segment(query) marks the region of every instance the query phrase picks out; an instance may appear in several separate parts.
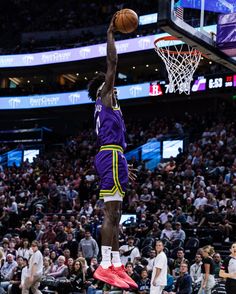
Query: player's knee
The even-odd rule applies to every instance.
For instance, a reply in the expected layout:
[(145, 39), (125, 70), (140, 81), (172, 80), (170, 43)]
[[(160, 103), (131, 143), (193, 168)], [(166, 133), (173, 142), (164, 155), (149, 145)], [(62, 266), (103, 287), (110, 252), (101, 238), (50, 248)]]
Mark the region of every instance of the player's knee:
[(121, 214), (121, 210), (117, 209), (119, 210), (113, 210), (109, 211), (108, 218), (109, 216), (109, 222), (114, 226), (115, 226), (119, 225)]

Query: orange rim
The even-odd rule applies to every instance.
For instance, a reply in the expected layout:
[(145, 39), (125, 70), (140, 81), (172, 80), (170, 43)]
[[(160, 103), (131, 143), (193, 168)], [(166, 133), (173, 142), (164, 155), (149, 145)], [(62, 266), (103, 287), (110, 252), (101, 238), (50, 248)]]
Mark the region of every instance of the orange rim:
[(192, 52), (188, 51), (181, 51), (179, 52), (172, 50), (160, 48), (157, 43), (161, 41), (181, 41), (181, 40), (173, 36), (163, 36), (165, 37), (157, 38), (154, 42), (155, 48), (164, 53), (168, 53), (176, 55), (180, 54), (183, 55), (187, 54), (196, 55), (200, 55), (198, 54), (204, 55), (201, 52), (196, 49)]

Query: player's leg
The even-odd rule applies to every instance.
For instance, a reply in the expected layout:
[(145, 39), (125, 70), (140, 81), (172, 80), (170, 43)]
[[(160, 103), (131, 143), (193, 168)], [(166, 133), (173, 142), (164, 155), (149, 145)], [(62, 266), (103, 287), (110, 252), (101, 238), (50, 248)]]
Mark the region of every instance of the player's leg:
[(106, 198), (105, 200), (104, 215), (104, 218), (101, 231), (102, 239), (102, 260), (101, 265), (105, 268), (111, 266), (111, 250), (118, 252), (119, 252), (119, 224), (121, 216), (122, 201), (112, 201), (106, 202)]
[[(104, 282), (117, 287), (125, 289), (129, 289), (129, 285), (119, 277), (116, 273), (114, 269), (111, 265), (111, 256), (113, 241), (114, 238), (117, 238), (117, 230), (119, 230), (119, 224), (121, 211), (122, 203), (121, 201), (105, 201), (104, 208), (104, 218), (101, 231), (102, 243), (101, 249), (102, 255), (102, 260), (98, 268), (94, 274), (94, 278), (98, 279)], [(115, 250), (119, 250), (119, 244), (116, 240)], [(107, 200), (114, 196), (106, 196)]]

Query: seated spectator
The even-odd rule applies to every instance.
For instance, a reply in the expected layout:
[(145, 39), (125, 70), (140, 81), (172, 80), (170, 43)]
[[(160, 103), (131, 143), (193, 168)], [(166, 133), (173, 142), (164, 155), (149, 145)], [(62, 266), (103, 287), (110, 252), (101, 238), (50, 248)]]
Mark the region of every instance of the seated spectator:
[(148, 189), (149, 188), (145, 187), (143, 188), (143, 192), (140, 196), (140, 201), (143, 201), (144, 203), (148, 203), (150, 202), (152, 197), (151, 198), (151, 194), (149, 194)]
[(178, 221), (175, 225), (175, 230), (173, 232), (172, 237), (171, 239), (172, 243), (178, 240), (180, 240), (182, 243), (183, 245), (186, 238), (186, 235), (184, 231), (182, 229), (181, 223), (179, 222)]
[(14, 260), (14, 256), (11, 254), (7, 254), (6, 259), (6, 260), (1, 268), (1, 278), (2, 276), (1, 287), (4, 287), (2, 288), (7, 289), (10, 284), (10, 281), (14, 270), (17, 266), (17, 262)]
[(206, 206), (207, 202), (207, 198), (205, 196), (205, 192), (202, 190), (201, 190), (198, 195), (193, 204), (193, 206), (197, 209), (201, 208), (199, 207), (204, 207), (205, 204)]
[(57, 241), (61, 243), (65, 242), (67, 237), (67, 235), (64, 230), (64, 225), (60, 222), (56, 229), (55, 230), (56, 234), (55, 241)]
[(93, 274), (98, 267), (99, 265), (97, 259), (98, 258), (92, 257), (94, 258), (91, 258), (89, 267), (87, 269), (87, 279), (91, 279), (93, 278)]
[(20, 246), (17, 251), (17, 256), (20, 256), (27, 259), (28, 260), (29, 260), (30, 254), (30, 247), (29, 242), (27, 238), (23, 239), (20, 245)]
[(147, 207), (143, 201), (140, 201), (138, 206), (136, 210), (136, 213), (140, 215), (143, 213), (145, 213), (145, 212), (147, 208)]
[(77, 259), (74, 263), (74, 266), (72, 271), (70, 275), (65, 282), (59, 283), (59, 287), (57, 289), (58, 294), (70, 293), (71, 292), (82, 293), (84, 289), (85, 279), (85, 277), (83, 271), (81, 262), (78, 260)]
[(3, 238), (2, 243), (1, 249), (4, 255), (4, 258), (5, 260), (8, 253), (9, 246), (9, 242), (8, 238)]
[(188, 265), (188, 261), (189, 260), (185, 259), (185, 255), (184, 250), (183, 248), (179, 248), (179, 250), (177, 252), (177, 257), (174, 262), (173, 267), (172, 274), (174, 278), (177, 278), (179, 275), (180, 271), (180, 267), (181, 263), (187, 263)]
[(76, 203), (76, 199), (78, 196), (78, 192), (72, 188), (74, 188), (74, 185), (72, 184), (70, 184), (68, 191), (66, 193), (67, 199), (69, 206), (70, 209), (74, 210), (74, 208)]
[(69, 259), (68, 257), (67, 264), (68, 270), (68, 274), (69, 276), (72, 270), (73, 270), (74, 260), (74, 259), (70, 257)]
[(160, 214), (159, 218), (161, 222), (161, 224), (165, 225), (168, 220), (168, 216), (171, 214), (173, 216), (168, 207), (169, 206), (165, 206), (165, 207), (164, 211)]
[(214, 267), (214, 275), (217, 280), (219, 277), (219, 273), (222, 265), (222, 261), (220, 253), (216, 253), (213, 255)]
[(49, 274), (51, 270), (52, 266), (52, 263), (49, 257), (44, 257), (43, 260), (43, 276), (45, 276)]
[(141, 294), (148, 294), (150, 290), (150, 284), (151, 282), (149, 276), (148, 278), (148, 273), (146, 269), (142, 269), (141, 272), (140, 277), (141, 275), (141, 277), (137, 284), (138, 284), (138, 293)]
[(124, 265), (126, 265), (128, 261), (129, 262), (133, 263), (135, 258), (140, 257), (140, 253), (138, 247), (134, 246), (134, 240), (135, 240), (133, 236), (129, 236), (127, 240), (127, 244), (126, 245), (122, 245), (119, 249), (121, 257), (121, 263)]
[(64, 249), (68, 249), (70, 250), (70, 254), (73, 259), (77, 258), (78, 250), (78, 245), (79, 245), (77, 241), (74, 238), (73, 240), (73, 235), (72, 233), (68, 233), (67, 235), (67, 239), (64, 243), (62, 247)]
[(178, 221), (178, 223), (182, 223), (182, 224), (186, 223), (186, 217), (184, 213), (183, 212), (181, 207), (177, 207), (176, 211), (174, 215), (173, 221), (177, 223)]
[(31, 221), (27, 221), (25, 225), (25, 229), (22, 230), (20, 234), (20, 237), (23, 239), (27, 238), (28, 239), (30, 243), (34, 240), (36, 239), (36, 234), (34, 228), (32, 227), (32, 223)]
[(172, 226), (170, 222), (167, 222), (164, 227), (164, 228), (161, 233), (160, 239), (162, 240), (163, 239), (171, 240), (173, 237), (173, 232), (174, 232), (172, 228)]
[(155, 259), (156, 255), (156, 251), (153, 249), (154, 250), (150, 250), (149, 255), (149, 257), (147, 259), (148, 263), (147, 268), (148, 272), (151, 272), (153, 269)]
[(8, 294), (21, 294), (21, 289), (19, 287), (21, 283), (21, 278), (22, 270), (25, 264), (24, 260), (22, 256), (18, 256), (17, 259), (17, 266), (13, 269), (12, 276), (10, 281), (10, 285), (8, 287)]
[(68, 268), (65, 264), (65, 257), (63, 256), (59, 256), (57, 260), (57, 264), (52, 267), (50, 271), (47, 275), (47, 276), (51, 276), (55, 278), (64, 277), (66, 277), (68, 274)]
[(15, 260), (17, 255), (17, 250), (15, 248), (15, 242), (14, 238), (11, 238), (9, 243), (9, 247), (7, 251), (7, 254), (12, 254), (14, 257)]
[(129, 276), (130, 276), (137, 284), (140, 279), (140, 277), (134, 270), (134, 266), (132, 262), (127, 262), (127, 264), (125, 266), (126, 271)]
[(67, 265), (69, 259), (71, 258), (71, 254), (69, 249), (68, 248), (64, 250), (63, 253), (63, 254), (65, 258), (65, 265)]
[(161, 231), (159, 227), (159, 223), (158, 222), (154, 222), (152, 226), (152, 229), (148, 232), (147, 236), (152, 238), (157, 239), (160, 237), (161, 233)]

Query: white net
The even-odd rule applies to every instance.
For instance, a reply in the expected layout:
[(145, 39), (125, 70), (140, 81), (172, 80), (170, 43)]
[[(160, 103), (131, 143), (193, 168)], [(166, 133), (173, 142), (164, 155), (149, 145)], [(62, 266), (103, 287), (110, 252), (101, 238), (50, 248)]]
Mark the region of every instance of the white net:
[(198, 50), (193, 48), (187, 44), (181, 44), (177, 46), (176, 44), (178, 39), (174, 37), (169, 37), (155, 41), (155, 49), (158, 54), (164, 62), (168, 73), (169, 81), (169, 92), (174, 93), (179, 91), (180, 95), (182, 93), (190, 94), (191, 86), (191, 82), (193, 78), (194, 73), (197, 68), (201, 58), (201, 54)]

